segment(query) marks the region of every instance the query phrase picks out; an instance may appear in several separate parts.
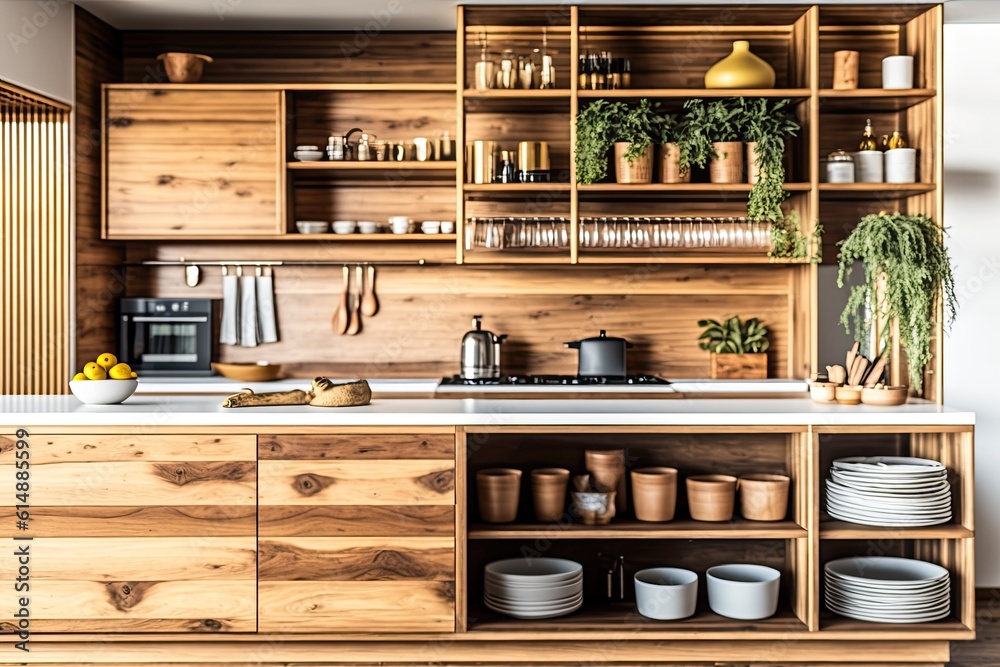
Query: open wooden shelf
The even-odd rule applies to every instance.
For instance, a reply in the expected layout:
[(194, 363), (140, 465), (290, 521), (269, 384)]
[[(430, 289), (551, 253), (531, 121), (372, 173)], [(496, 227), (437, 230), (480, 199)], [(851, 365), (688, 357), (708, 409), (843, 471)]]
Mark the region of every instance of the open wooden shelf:
[[(720, 184), (712, 183), (695, 183), (665, 184), (661, 183), (639, 184), (605, 183), (594, 183), (585, 185), (578, 185), (577, 188), (581, 194), (598, 193), (602, 192), (629, 193), (697, 194), (703, 196), (722, 196), (735, 193), (749, 193), (752, 187), (749, 183)], [(811, 188), (809, 183), (800, 183), (790, 182), (784, 184), (784, 189), (789, 192), (798, 191), (807, 191)]]
[(901, 624), (878, 623), (847, 618), (833, 614), (824, 608), (820, 616), (820, 634), (824, 636), (836, 634), (842, 634), (856, 640), (873, 639), (918, 639), (964, 640), (973, 639), (975, 633), (956, 618), (949, 618), (927, 623)]
[(571, 184), (567, 183), (553, 182), (548, 183), (515, 183), (463, 184), (463, 191), (467, 192), (484, 193), (496, 193), (537, 192), (568, 192), (571, 188)]
[[(454, 171), (457, 165), (456, 161), (316, 161), (312, 162), (290, 161), (285, 164), (287, 169), (297, 171), (376, 171), (391, 172), (411, 170), (428, 171)], [(443, 183), (450, 186), (450, 183)]]
[(919, 194), (932, 192), (936, 189), (936, 185), (931, 183), (904, 183), (900, 184), (886, 183), (820, 183), (819, 188), (821, 199), (871, 200), (892, 199), (900, 199)]
[(935, 526), (917, 527), (887, 527), (867, 526), (841, 521), (822, 521), (820, 525), (820, 530), (819, 534), (821, 539), (838, 539), (851, 540), (878, 539), (890, 536), (894, 539), (959, 539), (970, 538), (974, 536), (974, 532), (958, 524), (944, 524)]
[(702, 249), (694, 248), (688, 251), (681, 249), (659, 249), (655, 248), (625, 249), (616, 252), (609, 249), (591, 249), (579, 248), (578, 263), (583, 264), (692, 264), (805, 264), (810, 261), (806, 258), (773, 258), (767, 255), (767, 251), (751, 252), (707, 253)]
[(807, 88), (769, 89), (687, 89), (681, 88), (661, 89), (631, 88), (629, 89), (599, 90), (579, 90), (577, 96), (582, 99), (619, 98), (677, 98), (681, 99), (700, 98), (714, 99), (736, 97), (750, 97), (789, 98), (795, 101), (801, 101), (808, 98), (812, 92)]
[(560, 89), (491, 89), (487, 90), (469, 89), (463, 90), (463, 96), (467, 98), (494, 99), (570, 99), (572, 92), (568, 89)]
[(657, 523), (626, 519), (603, 526), (588, 526), (580, 524), (563, 525), (522, 523), (502, 524), (471, 524), (468, 533), (469, 539), (535, 539), (543, 535), (546, 539), (790, 539), (807, 537), (807, 530), (793, 521), (771, 522), (753, 522), (739, 519), (720, 523), (685, 520)]
[(267, 237), (261, 240), (293, 241), (310, 242), (319, 242), (323, 241), (335, 243), (344, 242), (373, 242), (377, 243), (388, 242), (396, 243), (411, 242), (455, 242), (456, 234), (426, 234), (422, 233), (402, 234), (394, 234), (386, 232), (370, 234), (363, 234), (359, 233), (345, 234), (326, 233), (322, 234), (303, 234), (294, 232), (274, 237)]
[(824, 89), (819, 92), (821, 112), (849, 112), (860, 113), (876, 111), (882, 112), (903, 110), (935, 97), (936, 93), (935, 89), (864, 89), (844, 90)]

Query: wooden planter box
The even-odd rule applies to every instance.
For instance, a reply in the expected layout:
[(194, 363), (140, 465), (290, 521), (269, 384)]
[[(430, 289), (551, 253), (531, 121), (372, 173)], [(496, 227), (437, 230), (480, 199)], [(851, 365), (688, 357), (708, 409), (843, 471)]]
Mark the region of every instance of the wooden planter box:
[(767, 352), (764, 353), (732, 354), (721, 354), (711, 353), (711, 379), (767, 379)]

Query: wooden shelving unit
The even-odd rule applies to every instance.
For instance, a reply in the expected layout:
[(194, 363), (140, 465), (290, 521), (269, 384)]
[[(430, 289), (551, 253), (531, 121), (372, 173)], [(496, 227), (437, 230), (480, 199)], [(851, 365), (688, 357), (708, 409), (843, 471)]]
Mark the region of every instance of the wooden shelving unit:
[(326, 160), (313, 162), (303, 161), (289, 161), (284, 168), (295, 171), (377, 171), (390, 172), (413, 171), (452, 171), (456, 169), (457, 163), (453, 161), (360, 161), (331, 162)]
[(779, 538), (784, 539), (802, 538), (808, 535), (807, 530), (793, 521), (773, 522), (754, 522), (743, 520), (719, 523), (702, 522), (690, 520), (677, 520), (660, 524), (624, 519), (607, 526), (588, 526), (580, 524), (571, 524), (554, 529), (550, 526), (531, 524), (474, 524), (469, 527), (468, 538), (474, 540), (497, 539), (519, 540), (536, 538), (541, 532), (552, 539), (741, 539)]

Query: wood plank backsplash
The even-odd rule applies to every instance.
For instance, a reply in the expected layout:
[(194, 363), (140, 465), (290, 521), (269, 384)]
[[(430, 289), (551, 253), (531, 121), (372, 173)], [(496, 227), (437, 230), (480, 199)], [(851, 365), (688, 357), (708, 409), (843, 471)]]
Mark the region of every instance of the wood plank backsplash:
[[(228, 362), (272, 361), (284, 363), (295, 374), (348, 373), (374, 377), (438, 375), (458, 373), (461, 340), (474, 314), (483, 314), (486, 329), (510, 336), (503, 348), (503, 372), (513, 374), (576, 373), (577, 352), (564, 348), (564, 342), (595, 335), (602, 329), (636, 343), (628, 358), (630, 372), (680, 377), (709, 377), (709, 354), (697, 348), (698, 319), (735, 315), (762, 318), (771, 330), (772, 352), (768, 363), (771, 377), (790, 377), (788, 349), (793, 338), (789, 282), (801, 267), (768, 265), (756, 266), (561, 266), (513, 268), (466, 266), (380, 267), (375, 284), (381, 308), (376, 317), (364, 319), (361, 333), (355, 337), (333, 335), (331, 321), (342, 284), (341, 267), (275, 267), (274, 273), (281, 342), (254, 348), (222, 346), (218, 358)], [(192, 297), (221, 298), (221, 270), (207, 269), (198, 288), (187, 288), (179, 267), (135, 269), (128, 288), (131, 296)], [(169, 248), (159, 247), (160, 257), (169, 258)], [(193, 247), (183, 255), (192, 258)]]

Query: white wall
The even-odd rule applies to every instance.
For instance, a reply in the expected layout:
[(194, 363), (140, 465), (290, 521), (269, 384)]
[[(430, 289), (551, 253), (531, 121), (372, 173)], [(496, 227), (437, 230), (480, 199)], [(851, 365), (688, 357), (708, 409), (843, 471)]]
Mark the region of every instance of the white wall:
[(951, 229), (948, 244), (955, 268), (960, 306), (956, 324), (945, 342), (945, 400), (948, 405), (976, 411), (977, 586), (1000, 587), (1000, 517), (995, 510), (1000, 507), (1000, 387), (993, 376), (1000, 368), (1000, 186), (1000, 135), (995, 124), (1000, 104), (1000, 90), (993, 84), (1000, 67), (1000, 24), (945, 25), (945, 225)]
[(74, 64), (73, 4), (67, 0), (0, 0), (0, 79), (71, 104), (74, 96), (73, 83)]

